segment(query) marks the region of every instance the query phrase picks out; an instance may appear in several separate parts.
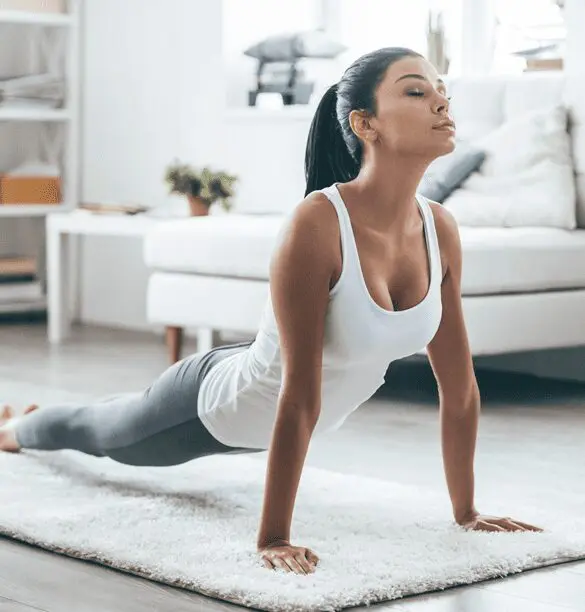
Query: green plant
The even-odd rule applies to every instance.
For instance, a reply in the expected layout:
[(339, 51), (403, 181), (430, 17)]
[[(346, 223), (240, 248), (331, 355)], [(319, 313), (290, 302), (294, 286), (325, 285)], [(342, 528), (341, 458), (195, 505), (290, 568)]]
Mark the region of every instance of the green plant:
[(170, 187), (170, 192), (202, 199), (208, 207), (218, 200), (226, 211), (230, 211), (233, 205), (231, 199), (234, 194), (234, 184), (238, 178), (223, 171), (214, 171), (207, 167), (199, 170), (189, 165), (176, 161), (166, 169), (165, 181)]

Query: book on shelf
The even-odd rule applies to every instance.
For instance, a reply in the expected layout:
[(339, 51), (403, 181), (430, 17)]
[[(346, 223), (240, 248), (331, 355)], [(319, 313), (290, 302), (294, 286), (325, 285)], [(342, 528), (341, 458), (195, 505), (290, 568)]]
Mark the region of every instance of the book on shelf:
[(5, 306), (11, 303), (27, 303), (42, 300), (44, 295), (42, 284), (37, 276), (37, 269), (36, 258), (32, 257), (21, 257), (14, 256), (10, 257), (0, 257), (0, 305)]
[(4, 303), (0, 301), (0, 315), (12, 315), (19, 313), (45, 312), (47, 307), (47, 301), (44, 296), (41, 300), (33, 300), (14, 302), (10, 302)]
[(22, 277), (29, 276), (36, 277), (37, 273), (37, 263), (35, 257), (23, 256), (0, 256), (0, 277), (4, 278), (13, 277)]
[(41, 282), (36, 280), (25, 282), (8, 282), (0, 281), (0, 303), (13, 302), (19, 302), (35, 300), (39, 300), (43, 298), (43, 290)]

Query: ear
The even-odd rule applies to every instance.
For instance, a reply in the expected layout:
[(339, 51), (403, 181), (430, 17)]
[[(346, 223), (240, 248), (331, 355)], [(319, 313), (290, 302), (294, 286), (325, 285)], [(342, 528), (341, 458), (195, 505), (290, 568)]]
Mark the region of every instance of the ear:
[(371, 115), (365, 111), (357, 110), (351, 110), (349, 117), (349, 122), (352, 130), (360, 140), (372, 142), (376, 141), (378, 137), (377, 131), (373, 128), (371, 120)]

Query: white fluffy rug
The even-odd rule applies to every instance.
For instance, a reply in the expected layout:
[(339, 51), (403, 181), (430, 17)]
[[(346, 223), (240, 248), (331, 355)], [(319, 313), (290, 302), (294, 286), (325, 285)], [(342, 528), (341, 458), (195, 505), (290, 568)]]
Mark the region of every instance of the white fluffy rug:
[[(306, 468), (302, 479), (293, 524), (293, 542), (313, 548), (322, 560), (316, 573), (307, 577), (263, 569), (254, 551), (265, 474), (265, 455), (209, 457), (174, 468), (134, 468), (68, 451), (53, 453), (0, 454), (0, 531), (12, 537), (79, 558), (90, 559), (145, 577), (257, 609), (275, 611), (297, 611), (336, 610), (493, 578), (585, 555), (585, 517), (573, 519), (514, 505), (518, 518), (546, 526), (547, 533), (469, 533), (452, 524), (448, 496), (388, 482)], [(491, 510), (507, 512), (502, 499), (502, 507)]]

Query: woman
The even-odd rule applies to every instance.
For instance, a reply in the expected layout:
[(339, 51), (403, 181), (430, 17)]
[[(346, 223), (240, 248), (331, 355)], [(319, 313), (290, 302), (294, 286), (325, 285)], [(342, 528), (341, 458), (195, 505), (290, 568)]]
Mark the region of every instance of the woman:
[(0, 435), (0, 448), (6, 451), (72, 449), (134, 465), (173, 465), (211, 454), (269, 451), (264, 502), (256, 546), (266, 567), (301, 573), (313, 573), (319, 560), (312, 550), (290, 543), (290, 526), (301, 473), (312, 434), (335, 429), (382, 384), (389, 363), (426, 347), (438, 383), (444, 466), (455, 522), (471, 530), (503, 531), (540, 529), (514, 519), (481, 515), (475, 508), (473, 464), (480, 400), (462, 314), (460, 294), (461, 250), (456, 223), (445, 208), (416, 195), (417, 186), (430, 161), (453, 150), (455, 133), (444, 85), (425, 58), (408, 49), (388, 47), (359, 58), (322, 98), (310, 129), (306, 157), (307, 194), (283, 224), (270, 265), (270, 293), (256, 340), (199, 352), (172, 366), (144, 392), (113, 398), (88, 406), (62, 406), (30, 411), (18, 420), (8, 411)]

